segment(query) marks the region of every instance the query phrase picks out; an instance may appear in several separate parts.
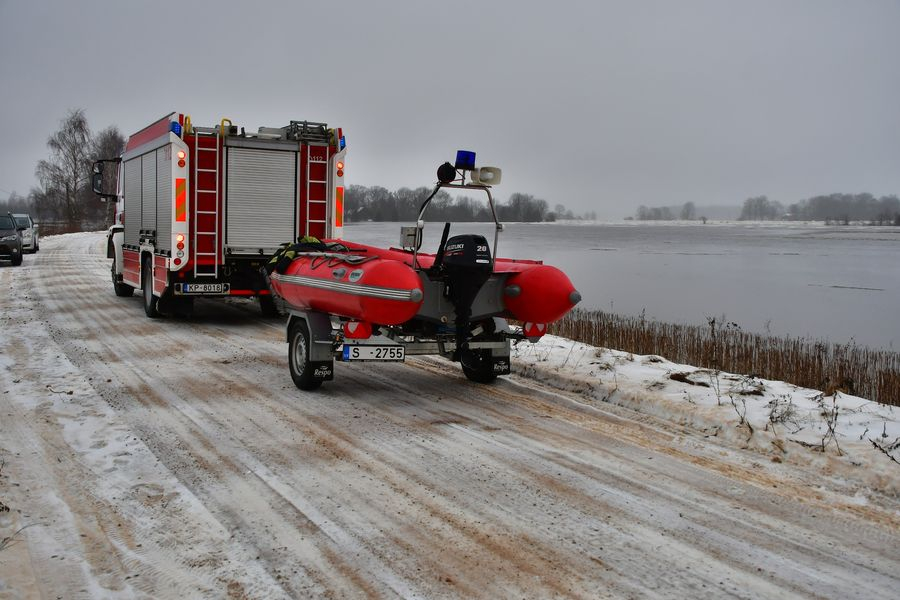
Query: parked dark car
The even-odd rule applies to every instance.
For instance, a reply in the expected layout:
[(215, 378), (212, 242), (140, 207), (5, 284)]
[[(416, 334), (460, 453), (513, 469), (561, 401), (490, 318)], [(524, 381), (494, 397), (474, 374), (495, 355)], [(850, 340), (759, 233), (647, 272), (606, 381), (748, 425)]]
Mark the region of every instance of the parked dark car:
[(0, 215), (0, 260), (11, 260), (14, 267), (22, 264), (22, 243), (21, 228), (17, 226), (14, 218), (9, 214), (5, 215)]

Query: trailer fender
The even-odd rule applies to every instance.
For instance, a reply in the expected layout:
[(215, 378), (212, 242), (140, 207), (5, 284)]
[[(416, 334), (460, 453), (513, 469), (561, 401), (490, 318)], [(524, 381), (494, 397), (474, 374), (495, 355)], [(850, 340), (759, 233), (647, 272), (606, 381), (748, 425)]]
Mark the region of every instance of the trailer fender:
[[(309, 330), (311, 343), (310, 354), (310, 361), (329, 361), (333, 360), (332, 346), (334, 339), (330, 318), (328, 314), (317, 312), (303, 312), (291, 310), (285, 332), (289, 332), (294, 321), (298, 319), (305, 321)], [(286, 341), (290, 342), (289, 337), (286, 333)]]

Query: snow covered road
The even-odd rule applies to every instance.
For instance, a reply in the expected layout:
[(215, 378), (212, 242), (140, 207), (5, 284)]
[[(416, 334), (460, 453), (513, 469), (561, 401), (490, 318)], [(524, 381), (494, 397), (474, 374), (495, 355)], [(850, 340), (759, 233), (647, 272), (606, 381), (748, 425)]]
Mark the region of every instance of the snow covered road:
[(4, 339), (0, 364), (0, 503), (0, 579), (0, 597), (88, 598), (519, 597), (630, 597), (855, 598), (896, 597), (900, 591), (900, 500), (887, 496), (861, 501), (843, 479), (821, 472), (816, 466), (773, 462), (758, 453), (730, 448), (694, 432), (619, 408), (598, 409), (532, 380), (510, 376), (488, 387), (469, 383), (455, 365), (432, 359), (409, 360), (406, 364), (336, 364), (336, 380), (309, 394), (295, 389), (287, 371), (283, 323), (260, 317), (255, 303), (199, 301), (192, 319), (146, 319), (138, 297), (117, 299), (111, 287), (102, 233), (49, 237), (22, 267), (0, 266), (0, 324)]

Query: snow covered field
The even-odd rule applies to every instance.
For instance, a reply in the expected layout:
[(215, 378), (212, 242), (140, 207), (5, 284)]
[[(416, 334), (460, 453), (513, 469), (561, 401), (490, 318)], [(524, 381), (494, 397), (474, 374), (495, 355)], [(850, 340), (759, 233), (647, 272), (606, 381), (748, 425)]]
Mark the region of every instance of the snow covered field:
[(752, 449), (770, 456), (776, 462), (791, 460), (803, 462), (815, 461), (829, 470), (847, 470), (848, 476), (877, 491), (900, 497), (900, 407), (880, 404), (839, 392), (831, 395), (785, 383), (672, 363), (658, 356), (641, 356), (615, 350), (595, 347), (553, 336), (546, 336), (537, 344), (519, 344), (514, 355), (518, 374), (545, 382), (548, 386), (579, 394), (582, 401), (598, 406), (608, 403), (629, 408), (674, 424), (684, 425), (742, 449)]
[(452, 363), (422, 358), (402, 364), (336, 365), (336, 379), (315, 393), (301, 393), (289, 380), (282, 322), (261, 318), (254, 304), (242, 302), (199, 302), (193, 319), (145, 319), (138, 298), (122, 299), (113, 295), (102, 233), (45, 237), (39, 254), (26, 256), (23, 267), (0, 267), (0, 598), (547, 597), (894, 597), (900, 589), (900, 429), (897, 409), (838, 394), (837, 398), (779, 383), (714, 372), (552, 338), (515, 347), (514, 374), (490, 387), (471, 384)]

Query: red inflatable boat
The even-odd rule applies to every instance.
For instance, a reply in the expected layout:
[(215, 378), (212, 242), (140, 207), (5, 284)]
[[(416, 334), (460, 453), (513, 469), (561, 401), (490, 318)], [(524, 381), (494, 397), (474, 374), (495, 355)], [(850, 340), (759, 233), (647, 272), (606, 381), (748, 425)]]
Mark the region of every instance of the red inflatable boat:
[[(496, 258), (484, 236), (468, 234), (449, 237), (450, 224), (446, 223), (437, 254), (418, 253), (424, 226), (424, 213), (431, 199), (442, 187), (486, 191), (495, 223), (494, 253), (501, 229), (485, 174), (474, 168), (474, 161), (460, 165), (459, 154), (456, 167), (446, 163), (437, 171), (440, 181), (421, 207), (416, 224), (401, 230), (402, 247), (386, 249), (338, 239), (295, 245), (272, 258), (273, 271), (270, 275), (272, 292), (283, 300), (290, 315), (288, 323), (289, 363), (295, 384), (302, 389), (313, 389), (333, 377), (333, 360), (404, 360), (407, 354), (438, 354), (460, 362), (468, 379), (485, 384), (510, 371), (510, 342), (516, 339), (537, 340), (546, 330), (547, 325), (561, 318), (582, 299), (565, 273), (540, 261)], [(491, 184), (499, 182), (500, 169), (481, 168), (490, 174)], [(512, 328), (506, 319), (518, 320), (522, 324)]]
[[(293, 307), (323, 312), (380, 325), (400, 325), (416, 316), (424, 300), (423, 283), (413, 265), (413, 254), (396, 249), (385, 249), (339, 240), (332, 240), (328, 243), (345, 245), (349, 249), (343, 253), (331, 252), (301, 254), (290, 265), (284, 274), (274, 273), (272, 277), (274, 291)], [(496, 259), (492, 272), (503, 285), (493, 289), (496, 295), (494, 306), (503, 306), (497, 314), (521, 321), (546, 324), (556, 321), (568, 312), (581, 299), (567, 275), (555, 267), (529, 260)], [(417, 263), (426, 272), (434, 265), (435, 255), (418, 254)]]

